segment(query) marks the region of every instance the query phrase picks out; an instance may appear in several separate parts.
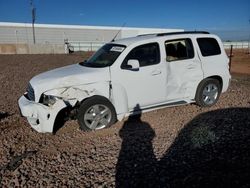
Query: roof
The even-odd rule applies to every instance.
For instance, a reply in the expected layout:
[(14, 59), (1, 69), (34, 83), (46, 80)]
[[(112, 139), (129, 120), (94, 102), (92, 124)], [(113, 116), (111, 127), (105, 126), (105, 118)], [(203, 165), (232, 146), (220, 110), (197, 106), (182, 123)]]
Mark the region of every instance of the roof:
[(147, 35), (134, 37), (119, 39), (112, 42), (112, 43), (119, 44), (127, 46), (132, 45), (130, 44), (142, 41), (149, 39), (151, 39), (155, 38), (156, 35), (155, 34), (153, 35)]
[(203, 31), (185, 31), (181, 32), (177, 32), (161, 33), (153, 33), (151, 34), (139, 35), (135, 37), (126, 38), (113, 41), (113, 43), (120, 44), (128, 46), (132, 44), (132, 43), (136, 43), (141, 41), (153, 39), (160, 37), (163, 37), (179, 35), (205, 35), (209, 34), (209, 32)]

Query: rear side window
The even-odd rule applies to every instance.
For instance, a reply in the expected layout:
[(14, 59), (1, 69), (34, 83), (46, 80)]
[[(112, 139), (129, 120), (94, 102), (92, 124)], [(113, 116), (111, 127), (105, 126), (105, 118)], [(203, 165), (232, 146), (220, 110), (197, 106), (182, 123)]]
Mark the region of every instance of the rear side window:
[(202, 54), (202, 56), (210, 56), (222, 54), (221, 53), (220, 47), (216, 39), (212, 38), (197, 38), (197, 41)]
[(167, 41), (165, 42), (166, 56), (166, 60), (169, 61), (175, 61), (187, 59), (190, 59), (194, 57), (194, 51), (191, 39), (187, 38), (183, 39), (180, 39)]
[(135, 59), (139, 61), (140, 67), (154, 65), (154, 64), (158, 64), (160, 61), (160, 51), (158, 43), (151, 43), (143, 45), (134, 48), (127, 56), (122, 64), (121, 68), (124, 69), (128, 68), (127, 62), (129, 61), (127, 60)]

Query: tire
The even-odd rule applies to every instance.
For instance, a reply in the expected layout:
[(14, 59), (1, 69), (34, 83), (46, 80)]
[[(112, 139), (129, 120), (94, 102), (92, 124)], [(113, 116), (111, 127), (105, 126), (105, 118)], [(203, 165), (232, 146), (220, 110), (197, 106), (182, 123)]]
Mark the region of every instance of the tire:
[(196, 104), (197, 104), (202, 107), (209, 107), (215, 104), (218, 100), (220, 96), (222, 87), (219, 81), (215, 79), (210, 78), (206, 78), (208, 79), (203, 80), (199, 85), (197, 89), (195, 98)]
[(113, 106), (108, 99), (105, 98), (100, 96), (94, 96), (84, 101), (80, 106), (77, 113), (77, 119), (81, 130), (88, 131), (97, 130), (109, 127), (117, 121), (116, 112)]

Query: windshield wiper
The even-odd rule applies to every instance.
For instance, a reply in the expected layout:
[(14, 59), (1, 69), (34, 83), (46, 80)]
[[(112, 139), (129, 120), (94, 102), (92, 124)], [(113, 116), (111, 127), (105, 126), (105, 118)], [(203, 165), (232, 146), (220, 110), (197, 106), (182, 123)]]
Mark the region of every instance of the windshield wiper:
[(86, 59), (85, 61), (78, 63), (82, 66), (91, 67), (97, 68), (98, 67), (102, 68), (100, 67), (106, 67), (106, 65), (98, 64), (99, 63), (95, 63), (91, 62), (93, 63), (88, 63), (88, 62)]
[(80, 65), (84, 65), (87, 61), (88, 60), (85, 60), (79, 63)]

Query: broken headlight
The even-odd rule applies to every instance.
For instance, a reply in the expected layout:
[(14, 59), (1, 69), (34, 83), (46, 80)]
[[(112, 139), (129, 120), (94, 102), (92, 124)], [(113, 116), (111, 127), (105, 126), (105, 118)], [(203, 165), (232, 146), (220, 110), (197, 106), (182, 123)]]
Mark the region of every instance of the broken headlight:
[(40, 99), (41, 103), (47, 106), (51, 106), (55, 104), (56, 103), (57, 97), (51, 95), (47, 95), (43, 94), (42, 93), (41, 100)]

